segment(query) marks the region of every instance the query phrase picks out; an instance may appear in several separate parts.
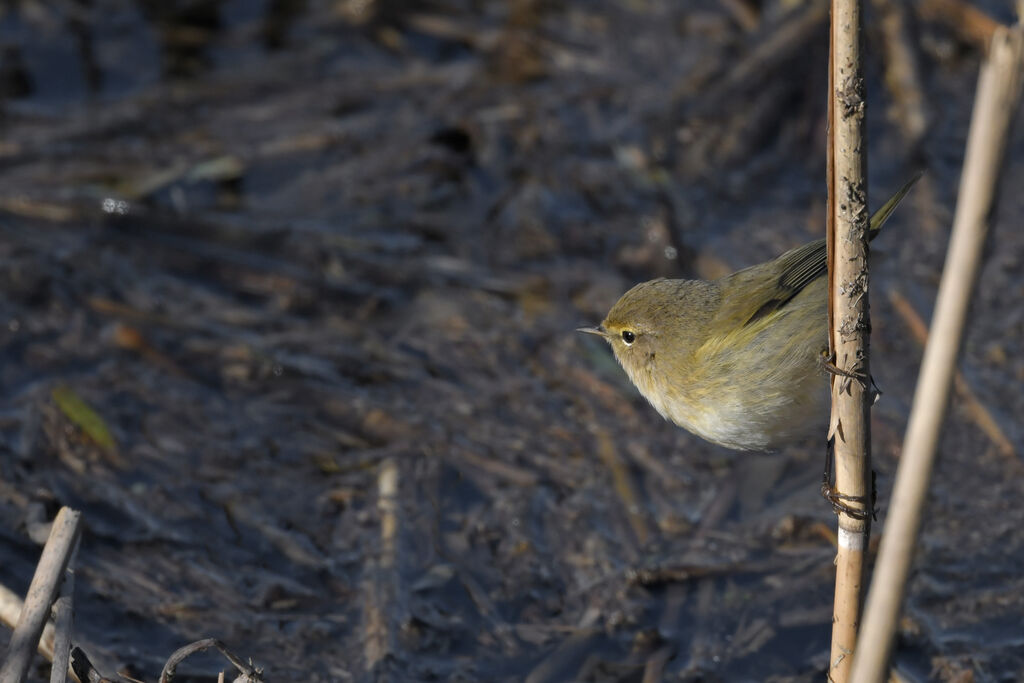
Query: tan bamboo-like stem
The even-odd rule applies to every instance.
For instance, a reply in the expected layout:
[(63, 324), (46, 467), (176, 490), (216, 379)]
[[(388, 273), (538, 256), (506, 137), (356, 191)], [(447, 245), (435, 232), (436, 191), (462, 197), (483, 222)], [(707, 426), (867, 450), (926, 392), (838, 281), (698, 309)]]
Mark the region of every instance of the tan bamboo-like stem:
[(0, 683), (20, 683), (26, 675), (59, 588), (79, 534), (81, 513), (65, 507), (58, 512), (26, 596), (23, 607), (9, 644), (6, 658), (0, 669)]
[(868, 235), (869, 215), (867, 208), (865, 122), (865, 92), (861, 53), (862, 0), (832, 0), (830, 90), (831, 167), (830, 192), (831, 229), (828, 236), (830, 253), (831, 343), (835, 365), (843, 375), (832, 377), (832, 415), (829, 436), (834, 445), (836, 494), (845, 510), (838, 509), (838, 542), (832, 638), (828, 675), (830, 681), (847, 682), (859, 624), (865, 552), (870, 530), (870, 394), (868, 280)]
[[(24, 603), (20, 596), (4, 585), (0, 585), (0, 624), (13, 629), (17, 622), (23, 609)], [(55, 624), (51, 621), (47, 621), (42, 632), (37, 650), (46, 660), (52, 662), (54, 654), (55, 632)]]
[(967, 311), (980, 260), (1008, 134), (1018, 103), (1024, 66), (1024, 25), (1011, 28), (1000, 27), (994, 32), (988, 57), (981, 69), (968, 140), (953, 229), (939, 291), (892, 496), (892, 501), (866, 606), (865, 620), (855, 658), (852, 680), (859, 683), (871, 683), (885, 679), (892, 640), (903, 599), (933, 462), (943, 423)]

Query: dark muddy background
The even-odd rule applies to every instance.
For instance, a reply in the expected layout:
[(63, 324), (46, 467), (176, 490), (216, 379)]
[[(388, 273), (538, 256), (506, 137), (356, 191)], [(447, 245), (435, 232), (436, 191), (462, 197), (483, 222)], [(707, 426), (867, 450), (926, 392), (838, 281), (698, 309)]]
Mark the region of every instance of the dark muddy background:
[[(0, 343), (3, 401), (0, 410), (0, 583), (23, 595), (38, 556), (39, 527), (63, 503), (84, 511), (76, 637), (102, 670), (154, 680), (174, 648), (213, 635), (281, 681), (820, 681), (826, 666), (831, 611), (834, 514), (818, 493), (824, 455), (818, 443), (773, 456), (737, 455), (703, 443), (665, 422), (633, 391), (603, 345), (572, 330), (596, 322), (635, 281), (663, 275), (715, 277), (823, 234), (826, 19), (823, 4), (790, 1), (312, 0), (221, 1), (24, 0), (4, 4), (0, 24)], [(1017, 126), (975, 306), (895, 658), (906, 680), (1024, 681), (1024, 428), (1023, 306), (1024, 137)], [(873, 414), (882, 525), (921, 351), (911, 322), (930, 313), (947, 239), (981, 51), (965, 32), (911, 7), (901, 39), (881, 30), (895, 3), (868, 3), (871, 204), (877, 205), (919, 166), (928, 172), (877, 242), (873, 264), (873, 370), (884, 395)], [(917, 57), (929, 131), (917, 142), (903, 91), (884, 86), (898, 44)], [(187, 661), (177, 680), (210, 680), (222, 662), (211, 656)], [(978, 5), (999, 21), (1013, 21), (1009, 2)]]

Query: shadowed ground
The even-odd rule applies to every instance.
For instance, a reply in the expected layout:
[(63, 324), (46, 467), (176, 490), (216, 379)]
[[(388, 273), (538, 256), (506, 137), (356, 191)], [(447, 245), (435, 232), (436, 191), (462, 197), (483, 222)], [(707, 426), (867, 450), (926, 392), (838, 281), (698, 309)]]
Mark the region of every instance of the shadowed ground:
[[(824, 452), (817, 444), (770, 456), (737, 455), (703, 443), (660, 419), (629, 385), (603, 344), (572, 331), (598, 321), (625, 288), (655, 276), (715, 277), (823, 235), (826, 15), (818, 6), (765, 6), (751, 21), (712, 2), (313, 2), (131, 3), (27, 3), (0, 18), (4, 52), (0, 192), (0, 430), (0, 583), (23, 594), (39, 552), (25, 530), (64, 503), (83, 510), (86, 527), (79, 563), (77, 634), (97, 665), (153, 680), (174, 648), (211, 635), (265, 668), (268, 681), (404, 680), (509, 681), (821, 681), (829, 651), (834, 515), (818, 493)], [(1007, 190), (1001, 198), (961, 367), (974, 400), (954, 398), (895, 662), (912, 679), (999, 681), (1024, 677), (1024, 563), (1021, 360), (1024, 196)], [(939, 25), (922, 22), (915, 40), (931, 132), (915, 146), (890, 114), (894, 96), (881, 85), (887, 62), (882, 35), (869, 29), (871, 198), (875, 206), (923, 163), (928, 173), (873, 246), (873, 370), (884, 396), (873, 412), (881, 530), (920, 353), (906, 309), (927, 317), (941, 270), (980, 52)], [(71, 394), (96, 410), (114, 443), (76, 426)], [(1008, 154), (1004, 189), (1024, 183), (1024, 144), (1018, 134)], [(207, 680), (219, 663), (213, 657), (183, 665), (177, 680)]]

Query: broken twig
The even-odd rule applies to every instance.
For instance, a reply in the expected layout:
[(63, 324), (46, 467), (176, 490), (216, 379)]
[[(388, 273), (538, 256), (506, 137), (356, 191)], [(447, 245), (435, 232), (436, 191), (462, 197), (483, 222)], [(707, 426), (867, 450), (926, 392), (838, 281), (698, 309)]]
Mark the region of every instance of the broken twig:
[(0, 683), (20, 683), (27, 673), (49, 615), (50, 608), (58, 591), (80, 531), (81, 513), (64, 506), (58, 513), (29, 588), (22, 611), (10, 641), (6, 658), (0, 669)]

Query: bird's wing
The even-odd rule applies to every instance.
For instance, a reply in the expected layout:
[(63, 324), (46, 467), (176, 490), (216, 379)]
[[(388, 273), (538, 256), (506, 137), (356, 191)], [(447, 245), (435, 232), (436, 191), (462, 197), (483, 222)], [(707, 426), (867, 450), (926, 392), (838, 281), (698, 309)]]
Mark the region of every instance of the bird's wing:
[(774, 261), (763, 265), (766, 281), (756, 290), (758, 295), (748, 303), (752, 314), (742, 323), (748, 325), (783, 307), (805, 288), (809, 284), (827, 272), (825, 239), (820, 239), (787, 252)]
[(779, 273), (777, 289), (779, 294), (784, 300), (780, 305), (785, 303), (798, 293), (812, 281), (824, 275), (827, 270), (826, 255), (826, 243), (824, 239), (820, 239), (784, 253), (776, 260), (775, 264)]
[[(749, 324), (782, 307), (813, 281), (827, 273), (827, 260), (826, 243), (823, 238), (784, 253), (774, 261), (764, 265), (766, 269), (770, 268), (778, 273), (777, 282), (767, 284), (763, 289), (762, 300), (744, 324)], [(874, 239), (900, 202), (922, 174), (918, 173), (901, 187), (886, 203), (871, 216), (869, 223), (869, 239)]]

